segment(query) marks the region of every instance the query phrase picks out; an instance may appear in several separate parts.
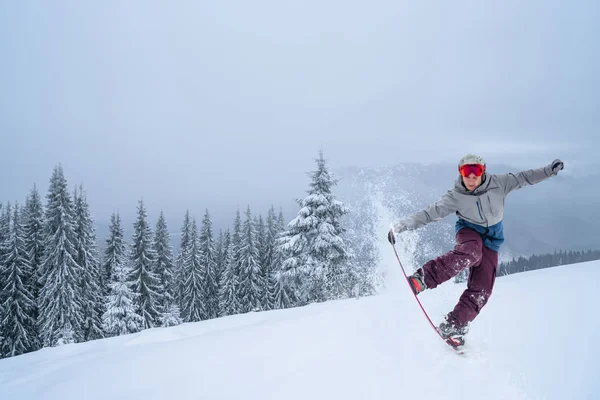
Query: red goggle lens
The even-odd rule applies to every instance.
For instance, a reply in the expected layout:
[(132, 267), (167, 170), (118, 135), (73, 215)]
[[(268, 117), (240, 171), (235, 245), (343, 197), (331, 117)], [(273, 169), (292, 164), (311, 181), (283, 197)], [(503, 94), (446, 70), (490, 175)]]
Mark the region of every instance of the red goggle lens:
[(474, 175), (478, 177), (480, 176), (484, 173), (485, 169), (485, 165), (477, 164), (466, 164), (458, 168), (460, 173), (463, 177), (467, 177), (471, 174), (476, 174)]

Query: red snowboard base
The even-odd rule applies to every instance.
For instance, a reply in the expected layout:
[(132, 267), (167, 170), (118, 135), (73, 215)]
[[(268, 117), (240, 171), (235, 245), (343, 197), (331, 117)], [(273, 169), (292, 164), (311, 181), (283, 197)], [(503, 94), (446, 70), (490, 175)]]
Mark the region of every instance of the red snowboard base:
[[(406, 281), (411, 291), (429, 323), (438, 336), (447, 344), (458, 354), (463, 355), (465, 354), (464, 348), (464, 344), (450, 338), (444, 338), (440, 333), (437, 328), (431, 320), (421, 303), (417, 296), (413, 291), (411, 287), (405, 270), (400, 260), (396, 249), (394, 245), (392, 245), (393, 249)], [(389, 234), (393, 235), (392, 230)]]

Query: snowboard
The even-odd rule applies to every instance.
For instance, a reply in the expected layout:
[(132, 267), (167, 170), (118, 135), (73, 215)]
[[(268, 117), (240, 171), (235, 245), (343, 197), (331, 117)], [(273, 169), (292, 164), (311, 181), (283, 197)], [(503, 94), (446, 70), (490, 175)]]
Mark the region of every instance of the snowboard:
[[(444, 338), (437, 328), (431, 320), (423, 306), (417, 296), (412, 289), (408, 277), (404, 268), (401, 262), (394, 244), (392, 244), (396, 258), (400, 266), (410, 291), (413, 295), (418, 304), (423, 312), (427, 320), (439, 338), (441, 339), (449, 346), (459, 355), (465, 355), (466, 353), (464, 345), (464, 338), (462, 343), (456, 341), (451, 338)], [(394, 234), (391, 232), (392, 236)]]

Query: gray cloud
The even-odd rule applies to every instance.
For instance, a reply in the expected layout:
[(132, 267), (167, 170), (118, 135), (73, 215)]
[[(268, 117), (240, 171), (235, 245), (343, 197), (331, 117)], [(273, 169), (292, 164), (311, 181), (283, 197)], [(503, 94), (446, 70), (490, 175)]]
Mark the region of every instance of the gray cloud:
[(97, 214), (105, 215), (114, 209), (134, 209), (136, 200), (143, 195), (150, 207), (178, 210), (191, 207), (200, 215), (204, 208), (230, 208), (269, 201), (292, 204), (292, 198), (302, 196), (308, 172), (320, 148), (333, 165), (386, 166), (401, 162), (441, 163), (458, 159), (464, 152), (479, 152), (492, 162), (523, 166), (562, 157), (577, 165), (585, 165), (598, 152), (600, 43), (599, 4), (593, 1), (570, 3), (550, 1), (451, 4), (440, 1), (405, 4), (393, 1), (359, 2), (304, 2), (295, 4), (273, 1), (221, 3), (187, 2), (172, 3), (116, 2), (95, 3), (56, 2), (32, 6), (19, 1), (0, 5), (0, 51), (3, 57), (0, 81), (1, 188), (7, 199), (23, 198), (34, 181), (44, 189), (54, 164), (62, 162), (70, 183), (85, 183)]

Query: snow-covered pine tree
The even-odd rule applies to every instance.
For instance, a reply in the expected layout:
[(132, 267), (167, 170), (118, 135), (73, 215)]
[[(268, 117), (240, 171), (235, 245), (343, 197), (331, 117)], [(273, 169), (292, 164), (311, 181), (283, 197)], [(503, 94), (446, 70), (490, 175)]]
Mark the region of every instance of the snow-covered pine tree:
[[(216, 264), (216, 279), (219, 284), (219, 289), (218, 293), (219, 299), (219, 306), (220, 304), (220, 293), (221, 277), (225, 267), (226, 258), (229, 239), (229, 230), (225, 231), (221, 230), (215, 242)], [(218, 317), (222, 314), (219, 312)]]
[(261, 268), (259, 264), (259, 254), (257, 244), (257, 234), (250, 210), (248, 206), (246, 213), (241, 232), (241, 242), (239, 250), (239, 266), (240, 270), (239, 281), (239, 289), (241, 312), (245, 312), (261, 310), (261, 288), (265, 285), (261, 278)]
[(4, 204), (0, 203), (0, 243), (6, 242), (10, 236), (10, 221), (12, 217), (11, 212), (11, 206), (8, 202), (5, 207)]
[(155, 272), (159, 279), (161, 291), (160, 298), (160, 318), (161, 326), (174, 326), (181, 323), (180, 312), (179, 307), (175, 299), (175, 294), (176, 290), (175, 283), (175, 267), (169, 233), (163, 212), (161, 211), (158, 221), (157, 221), (153, 247), (156, 255)]
[[(3, 229), (3, 221), (5, 218), (5, 212), (3, 208), (3, 204), (0, 202), (0, 282), (2, 282), (3, 278), (1, 274), (3, 266), (2, 261), (3, 258), (2, 253), (4, 246), (8, 246), (7, 237), (9, 231)], [(2, 336), (2, 332), (0, 329), (0, 349), (2, 348), (3, 344), (4, 337)], [(2, 304), (0, 301), (0, 319), (3, 314)], [(1, 291), (2, 289), (0, 284), (0, 299), (2, 295)], [(2, 358), (2, 354), (0, 352), (0, 359)]]
[[(224, 238), (223, 251), (223, 259), (225, 260), (227, 256), (227, 252), (232, 241), (231, 230), (228, 228), (225, 232)], [(225, 265), (225, 262), (222, 264)]]
[(340, 223), (341, 217), (350, 211), (340, 201), (336, 200), (332, 192), (332, 187), (338, 183), (329, 172), (321, 150), (317, 163), (317, 170), (308, 174), (311, 178), (310, 188), (306, 197), (298, 200), (300, 208), (296, 218), (288, 224), (288, 228), (280, 242), (281, 247), (285, 254), (281, 273), (289, 278), (288, 282), (293, 285), (301, 304), (343, 297), (345, 284), (348, 255), (345, 244), (341, 236), (345, 232)]
[(188, 243), (185, 249), (183, 249), (183, 275), (184, 279), (183, 292), (183, 305), (182, 314), (185, 322), (195, 322), (203, 320), (207, 318), (207, 313), (205, 301), (206, 297), (205, 282), (205, 273), (201, 264), (201, 256), (197, 226), (195, 218), (193, 219), (190, 226), (190, 234)]
[(39, 313), (38, 328), (44, 347), (83, 341), (82, 322), (82, 305), (79, 297), (78, 278), (82, 272), (82, 268), (77, 263), (78, 255), (75, 246), (76, 240), (75, 235), (73, 203), (68, 189), (62, 166), (58, 165), (54, 170), (49, 185), (45, 218), (44, 249), (44, 256), (40, 273)]
[[(9, 230), (9, 226), (10, 225), (6, 226), (6, 211), (4, 208), (4, 204), (0, 202), (0, 245), (6, 240), (9, 235), (10, 229)], [(5, 227), (2, 231), (3, 226)]]
[(348, 252), (353, 255), (348, 263), (347, 290), (349, 294), (354, 294), (354, 287), (358, 287), (358, 292), (360, 296), (367, 296), (376, 293), (375, 287), (378, 259), (378, 252), (373, 238), (377, 237), (375, 230), (378, 219), (377, 211), (372, 199), (368, 197), (363, 199), (354, 207), (360, 212), (353, 212), (353, 217), (347, 219), (347, 229), (343, 237), (345, 242), (348, 243)]
[(111, 217), (111, 222), (109, 228), (109, 236), (106, 240), (105, 256), (105, 260), (103, 268), (107, 290), (106, 297), (107, 299), (106, 310), (102, 316), (103, 328), (106, 336), (117, 336), (132, 333), (139, 332), (142, 328), (143, 321), (141, 316), (136, 313), (135, 307), (133, 302), (134, 294), (130, 287), (128, 280), (130, 273), (128, 265), (127, 252), (127, 246), (124, 239), (124, 233), (121, 222), (120, 215), (113, 213)]
[(272, 205), (267, 215), (263, 247), (263, 263), (265, 282), (265, 290), (263, 294), (263, 306), (265, 310), (270, 310), (275, 308), (275, 291), (276, 293), (277, 280), (275, 276), (277, 258), (275, 252), (276, 239), (279, 233), (277, 226), (277, 217), (276, 217), (274, 208)]
[(165, 302), (169, 302), (169, 295), (170, 285), (173, 279), (174, 267), (173, 257), (170, 242), (170, 237), (162, 209), (155, 226), (154, 236), (152, 246), (153, 251), (155, 255), (155, 261), (153, 264), (153, 271), (159, 282), (158, 287), (159, 290), (157, 298), (157, 310), (161, 316), (165, 308)]
[[(108, 284), (109, 288), (109, 292), (106, 310), (102, 317), (104, 333), (108, 336), (117, 336), (139, 332), (142, 328), (144, 323), (143, 319), (136, 311), (136, 307), (134, 304), (134, 294), (130, 287), (128, 280), (131, 273), (127, 265), (126, 258), (117, 255), (111, 265), (111, 282)], [(113, 237), (112, 242), (118, 242), (118, 238)]]
[(235, 253), (235, 245), (233, 240), (227, 242), (228, 243), (224, 265), (223, 272), (221, 275), (221, 279), (219, 296), (220, 304), (220, 316), (224, 316), (238, 314), (241, 309), (236, 291), (239, 286), (237, 271), (237, 263)]
[(274, 309), (282, 309), (292, 307), (298, 303), (290, 277), (282, 274), (283, 253), (282, 246), (279, 244), (284, 236), (286, 227), (283, 213), (280, 209), (276, 223), (276, 229), (277, 233), (275, 237), (275, 241), (273, 255), (273, 259), (271, 263), (271, 275), (273, 276), (274, 284)]
[(217, 271), (222, 270), (222, 266), (224, 261), (225, 254), (224, 256), (223, 248), (224, 236), (225, 234), (223, 230), (220, 230), (218, 235), (215, 238), (214, 245), (215, 253), (215, 257), (216, 267)]
[(127, 261), (127, 246), (124, 237), (124, 231), (122, 227), (120, 216), (117, 212), (111, 215), (111, 221), (109, 227), (109, 235), (106, 241), (106, 246), (104, 250), (104, 263), (102, 269), (103, 280), (105, 287), (105, 296), (108, 296), (111, 290), (110, 287), (111, 283), (115, 282), (114, 275), (117, 268), (126, 265)]
[(226, 258), (225, 265), (221, 278), (220, 291), (219, 295), (220, 301), (221, 316), (237, 314), (241, 312), (239, 287), (240, 283), (240, 276), (239, 253), (241, 241), (241, 216), (238, 208), (234, 222), (233, 233), (230, 235)]
[[(4, 259), (10, 251), (10, 246), (9, 242), (11, 231), (12, 208), (10, 203), (7, 203), (5, 207), (1, 202), (0, 205), (0, 271), (3, 265), (2, 263)], [(2, 286), (0, 283), (0, 288)]]
[(261, 285), (259, 289), (259, 293), (261, 306), (261, 310), (270, 310), (271, 308), (269, 299), (268, 280), (268, 272), (269, 268), (267, 258), (267, 235), (265, 221), (260, 213), (255, 219), (256, 241), (258, 252), (258, 262), (260, 269), (260, 279)]
[(219, 314), (219, 283), (217, 280), (217, 269), (216, 254), (214, 246), (214, 241), (212, 229), (212, 224), (208, 210), (206, 210), (202, 223), (199, 239), (199, 246), (201, 258), (201, 263), (205, 276), (205, 301), (207, 318), (216, 318)]
[(229, 228), (224, 231), (223, 235), (223, 239), (221, 245), (221, 261), (218, 267), (218, 275), (219, 287), (222, 280), (221, 277), (225, 268), (228, 248), (231, 242), (231, 233)]
[(176, 289), (175, 296), (181, 310), (184, 310), (183, 295), (185, 278), (183, 265), (184, 255), (189, 246), (191, 233), (191, 220), (189, 210), (186, 210), (183, 223), (182, 222), (180, 241), (179, 252), (176, 261), (176, 266), (175, 281)]
[(78, 255), (77, 262), (82, 269), (79, 286), (80, 296), (82, 304), (83, 323), (82, 327), (83, 331), (83, 340), (86, 341), (99, 339), (104, 337), (102, 329), (102, 316), (104, 312), (104, 299), (102, 291), (102, 286), (101, 269), (98, 250), (96, 243), (96, 237), (93, 220), (89, 210), (89, 206), (86, 194), (81, 185), (74, 194), (75, 212), (75, 247)]
[(130, 271), (131, 275), (129, 280), (132, 284), (138, 314), (143, 318), (143, 329), (155, 327), (159, 325), (159, 315), (158, 308), (160, 290), (158, 277), (154, 274), (154, 265), (156, 260), (156, 256), (152, 247), (152, 233), (149, 225), (147, 219), (146, 211), (142, 200), (140, 199), (137, 210), (137, 218), (134, 224), (134, 231), (132, 239), (130, 262), (131, 267)]
[(31, 278), (32, 272), (25, 246), (24, 237), (24, 232), (18, 204), (15, 204), (11, 227), (9, 222), (10, 234), (8, 240), (3, 243), (4, 250), (0, 264), (0, 301), (2, 312), (0, 316), (0, 336), (4, 337), (0, 351), (0, 357), (11, 357), (35, 350), (37, 346), (37, 331), (35, 327), (34, 313), (35, 309), (34, 304), (35, 300), (26, 285), (27, 280)]
[[(240, 289), (241, 275), (240, 254), (240, 250), (242, 245), (242, 225), (241, 214), (238, 208), (236, 211), (236, 216), (234, 222), (233, 233), (231, 237), (231, 242), (233, 245), (233, 261), (235, 267), (233, 271), (236, 277), (237, 286), (235, 286), (235, 293), (237, 300), (238, 306), (239, 304), (241, 308), (241, 293)], [(237, 313), (241, 312), (239, 307)]]
[[(7, 203), (6, 208), (3, 203), (0, 203), (0, 273), (2, 272), (4, 266), (3, 261), (9, 251), (10, 225), (10, 221), (12, 217), (10, 210), (10, 203)], [(2, 307), (2, 303), (0, 301), (0, 318), (3, 311)], [(2, 339), (2, 333), (0, 330), (0, 346)], [(0, 282), (3, 282), (3, 277), (0, 275)], [(2, 286), (0, 283), (0, 297)]]
[[(41, 265), (42, 265), (44, 252), (44, 212), (42, 202), (36, 186), (34, 185), (29, 195), (28, 195), (23, 213), (24, 223), (24, 243), (31, 269), (31, 275), (26, 282), (26, 286), (34, 298), (34, 310), (33, 317), (36, 322), (36, 330), (37, 328), (37, 322), (39, 313), (37, 304), (41, 287), (39, 281)], [(38, 346), (40, 345), (38, 340)]]

